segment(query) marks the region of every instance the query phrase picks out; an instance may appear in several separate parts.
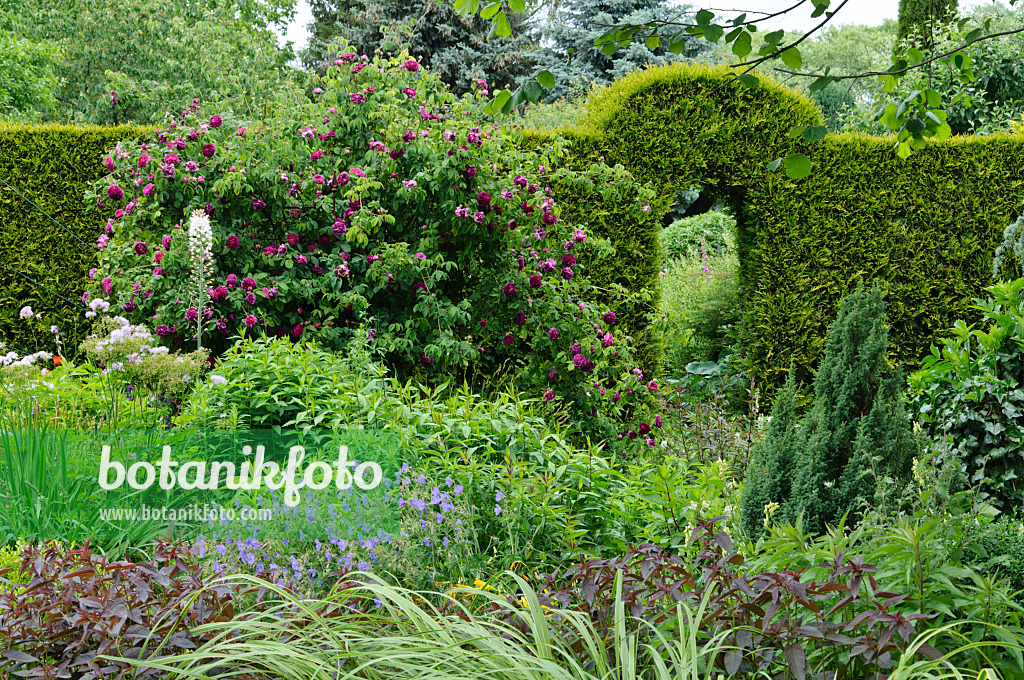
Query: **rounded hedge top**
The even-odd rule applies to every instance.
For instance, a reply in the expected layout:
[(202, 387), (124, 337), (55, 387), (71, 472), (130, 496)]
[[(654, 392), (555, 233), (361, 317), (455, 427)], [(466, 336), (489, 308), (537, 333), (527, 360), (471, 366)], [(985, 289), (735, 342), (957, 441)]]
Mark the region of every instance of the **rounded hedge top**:
[[(554, 131), (575, 143), (571, 165), (585, 165), (603, 159), (610, 164), (621, 163), (639, 178), (668, 189), (749, 185), (751, 173), (767, 172), (765, 164), (805, 144), (786, 135), (794, 125), (822, 125), (821, 111), (811, 99), (766, 77), (757, 77), (761, 86), (754, 88), (728, 81), (734, 72), (730, 67), (695, 64), (673, 64), (634, 72), (593, 94), (578, 125)], [(526, 137), (539, 141), (553, 133), (526, 131)]]

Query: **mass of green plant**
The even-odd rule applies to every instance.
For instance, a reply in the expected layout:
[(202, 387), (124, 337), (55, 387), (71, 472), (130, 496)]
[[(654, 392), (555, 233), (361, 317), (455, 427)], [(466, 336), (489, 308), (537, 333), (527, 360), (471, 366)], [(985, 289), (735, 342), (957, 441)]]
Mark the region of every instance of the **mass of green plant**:
[[(848, 69), (932, 47), (969, 24), (950, 27), (952, 4), (933, 19), (913, 19), (914, 2), (903, 2), (900, 23), (935, 28), (935, 44), (894, 40), (895, 26), (837, 28), (789, 48), (785, 33), (751, 31), (760, 14), (724, 28), (712, 12), (646, 0), (603, 4), (313, 2), (314, 40), (304, 54), (306, 74), (290, 66), (269, 25), (290, 15), (291, 4), (145, 5), (147, 1), (16, 8), (0, 0), (0, 51), (17, 67), (0, 69), (0, 103), (21, 119), (145, 121), (145, 127), (10, 126), (0, 129), (0, 676), (41, 678), (1024, 678), (1024, 517), (1018, 512), (1023, 396), (1017, 356), (1024, 346), (1019, 132), (939, 141), (957, 120), (953, 104), (918, 128), (916, 104), (885, 113), (901, 90), (923, 75), (916, 65), (877, 84), (787, 74), (808, 96), (776, 81), (773, 51), (791, 72), (826, 68), (845, 52)], [(831, 134), (876, 105), (898, 137)], [(939, 112), (929, 89), (964, 65), (934, 61), (936, 83), (904, 98), (923, 97), (925, 108)], [(600, 44), (609, 24), (641, 25), (676, 37), (614, 33), (614, 45)], [(496, 115), (513, 90), (534, 103), (513, 115)], [(696, 55), (708, 62), (750, 59), (752, 68), (680, 63)], [(227, 52), (254, 49), (217, 71)]]

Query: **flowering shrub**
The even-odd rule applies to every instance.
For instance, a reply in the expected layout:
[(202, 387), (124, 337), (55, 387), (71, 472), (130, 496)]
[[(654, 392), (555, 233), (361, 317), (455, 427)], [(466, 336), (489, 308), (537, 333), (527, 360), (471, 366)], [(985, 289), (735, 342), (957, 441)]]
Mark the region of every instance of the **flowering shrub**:
[[(408, 55), (372, 60), (342, 52), (313, 89), (313, 100), (259, 123), (243, 121), (227, 111), (209, 111), (197, 99), (177, 119), (144, 143), (119, 145), (105, 161), (109, 174), (89, 198), (114, 213), (97, 240), (101, 259), (82, 301), (107, 300), (131, 320), (151, 322), (164, 346), (200, 345), (220, 354), (237, 334), (265, 333), (297, 339), (311, 334), (335, 349), (357, 334), (365, 334), (398, 369), (445, 376), (453, 369), (480, 362), (486, 370), (515, 369), (544, 400), (568, 399), (582, 417), (634, 414), (654, 387), (632, 364), (631, 342), (616, 328), (616, 310), (598, 307), (585, 271), (596, 258), (614, 256), (607, 242), (561, 220), (549, 187), (555, 180), (618, 196), (637, 189), (622, 168), (596, 167), (589, 172), (553, 171), (545, 152), (520, 151), (510, 130), (478, 120), (478, 108), (469, 97), (458, 102)], [(209, 260), (196, 256), (196, 228), (183, 229), (184, 218), (198, 209), (209, 219)], [(635, 208), (639, 212), (652, 197), (641, 190)], [(637, 425), (620, 427), (619, 435), (636, 437)], [(194, 288), (208, 276), (211, 280), (197, 300)]]

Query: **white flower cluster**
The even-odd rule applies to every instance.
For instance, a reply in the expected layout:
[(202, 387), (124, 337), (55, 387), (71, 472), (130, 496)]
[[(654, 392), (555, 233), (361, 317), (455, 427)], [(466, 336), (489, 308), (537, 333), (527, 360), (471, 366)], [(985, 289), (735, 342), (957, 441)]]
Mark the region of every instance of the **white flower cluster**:
[(89, 304), (90, 308), (90, 311), (85, 312), (85, 317), (90, 318), (95, 317), (99, 313), (106, 313), (110, 308), (110, 303), (100, 298), (93, 298)]
[(139, 325), (133, 325), (122, 317), (114, 317), (115, 321), (122, 322), (121, 327), (113, 330), (108, 339), (98, 342), (95, 347), (95, 351), (99, 351), (109, 345), (124, 342), (129, 340), (138, 339), (150, 341), (154, 338), (151, 333), (145, 326)]
[(30, 366), (39, 359), (48, 360), (52, 359), (53, 355), (45, 351), (41, 351), (31, 354), (19, 358), (17, 352), (12, 351), (4, 355), (0, 355), (0, 366), (9, 367), (17, 367)]
[(203, 210), (195, 210), (190, 217), (188, 236), (189, 240), (189, 248), (191, 252), (204, 255), (209, 254), (212, 248), (213, 237), (210, 219)]

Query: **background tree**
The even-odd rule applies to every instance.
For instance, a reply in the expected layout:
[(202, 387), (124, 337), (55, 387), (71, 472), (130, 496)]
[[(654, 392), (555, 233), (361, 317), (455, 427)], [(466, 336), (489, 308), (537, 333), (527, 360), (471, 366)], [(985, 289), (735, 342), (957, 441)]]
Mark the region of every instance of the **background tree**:
[(54, 69), (59, 53), (53, 46), (33, 42), (7, 31), (0, 30), (0, 117), (18, 122), (37, 120), (56, 103), (55, 92), (59, 85)]
[(7, 30), (34, 44), (48, 44), (61, 54), (52, 69), (60, 81), (53, 106), (46, 116), (56, 121), (90, 123), (159, 122), (167, 111), (195, 97), (203, 99), (232, 99), (239, 110), (263, 105), (278, 88), (289, 87), (294, 70), (286, 65), (294, 57), (290, 46), (280, 47), (272, 26), (285, 24), (294, 14), (294, 0), (198, 0), (184, 4), (175, 0), (56, 0), (40, 4), (8, 5), (5, 21)]
[(680, 17), (687, 14), (686, 9), (678, 6), (670, 6), (666, 0), (562, 0), (544, 32), (545, 46), (536, 53), (538, 68), (550, 71), (555, 77), (555, 84), (545, 94), (545, 101), (551, 101), (571, 95), (575, 83), (608, 83), (630, 72), (648, 65), (659, 65), (712, 53), (711, 44), (696, 39), (687, 41), (686, 49), (676, 55), (664, 47), (635, 42), (607, 57), (594, 47), (594, 42), (612, 26), (624, 23), (645, 23), (656, 18)]
[(332, 41), (343, 38), (360, 54), (372, 55), (387, 42), (387, 35), (405, 26), (412, 29), (409, 51), (443, 80), (456, 95), (473, 90), (475, 78), (483, 78), (492, 87), (514, 87), (517, 79), (534, 72), (532, 26), (527, 15), (515, 15), (511, 21), (515, 31), (512, 37), (489, 37), (491, 25), (478, 15), (460, 17), (449, 3), (427, 0), (315, 0), (311, 5), (314, 21), (309, 25), (310, 37), (309, 46), (302, 55), (303, 65), (315, 69), (323, 65)]
[(934, 41), (934, 35), (946, 24), (953, 20), (957, 13), (958, 7), (958, 0), (900, 0), (898, 19), (897, 39), (901, 41), (909, 39), (922, 47), (930, 48)]

